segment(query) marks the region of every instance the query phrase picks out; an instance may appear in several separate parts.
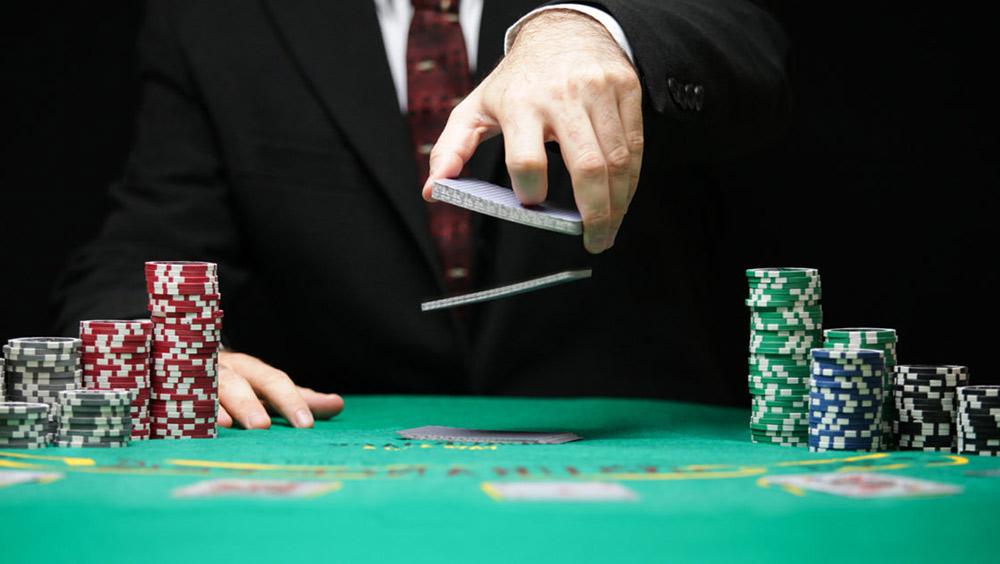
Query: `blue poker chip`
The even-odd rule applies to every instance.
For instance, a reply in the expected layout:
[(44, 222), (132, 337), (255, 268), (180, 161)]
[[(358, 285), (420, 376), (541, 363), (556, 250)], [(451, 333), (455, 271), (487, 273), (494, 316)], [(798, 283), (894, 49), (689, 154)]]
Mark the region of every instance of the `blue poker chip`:
[(827, 430), (810, 428), (808, 432), (810, 436), (823, 437), (831, 439), (838, 438), (847, 440), (856, 439), (873, 439), (882, 437), (880, 429), (860, 429), (838, 430)]
[(830, 401), (864, 401), (883, 402), (883, 397), (881, 393), (857, 393), (851, 390), (824, 388), (813, 388), (808, 395), (811, 402), (814, 399)]
[(809, 398), (809, 406), (816, 408), (852, 408), (864, 410), (865, 409), (877, 409), (882, 407), (882, 400), (868, 400), (846, 399), (841, 400), (833, 399), (827, 399), (819, 397)]
[(832, 368), (818, 364), (814, 364), (808, 372), (814, 376), (823, 376), (829, 378), (873, 378), (877, 377), (881, 379), (887, 372), (879, 368), (873, 368), (869, 370), (858, 370), (852, 369)]
[(880, 379), (856, 380), (846, 380), (828, 379), (812, 376), (809, 383), (811, 387), (845, 390), (855, 390), (872, 393), (876, 391), (883, 392), (883, 387)]
[(870, 360), (877, 359), (881, 360), (884, 359), (884, 352), (873, 349), (829, 349), (817, 348), (810, 351), (811, 356), (814, 360), (827, 361), (859, 360), (861, 359)]

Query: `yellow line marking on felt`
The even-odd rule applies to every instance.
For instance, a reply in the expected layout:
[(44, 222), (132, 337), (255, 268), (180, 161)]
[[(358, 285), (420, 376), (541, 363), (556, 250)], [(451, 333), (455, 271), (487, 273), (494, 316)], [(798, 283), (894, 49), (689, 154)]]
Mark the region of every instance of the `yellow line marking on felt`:
[(739, 478), (757, 475), (765, 473), (767, 469), (763, 467), (750, 467), (732, 471), (702, 472), (697, 473), (685, 472), (614, 473), (604, 474), (582, 474), (580, 478), (599, 480), (645, 481), (683, 480), (718, 479)]
[(30, 463), (26, 463), (4, 460), (0, 459), (0, 468), (32, 469), (37, 468), (48, 468), (47, 466), (34, 464)]
[(480, 485), (480, 489), (493, 500), (498, 502), (503, 501), (503, 498), (499, 491), (496, 490), (490, 483), (486, 482), (482, 482)]
[(0, 457), (17, 458), (35, 460), (59, 461), (69, 466), (95, 466), (95, 461), (89, 458), (75, 457), (63, 457), (38, 455), (0, 451)]
[(864, 472), (893, 470), (905, 469), (911, 465), (904, 463), (897, 463), (897, 464), (874, 466), (845, 466), (837, 469), (836, 472), (855, 472), (860, 471)]
[(859, 455), (850, 457), (842, 458), (811, 460), (789, 461), (776, 463), (773, 465), (779, 467), (792, 466), (804, 466), (815, 465), (834, 464), (867, 460), (874, 460), (888, 457), (890, 453), (871, 453), (869, 454)]
[(970, 462), (967, 457), (956, 455), (945, 455), (945, 459), (946, 458), (950, 460), (946, 462), (937, 462), (929, 463), (925, 466), (930, 467), (940, 467), (955, 466), (966, 465)]
[[(785, 492), (796, 496), (803, 497), (805, 496), (806, 492), (800, 487), (788, 484), (782, 484), (778, 486)], [(765, 477), (761, 477), (755, 482), (758, 486), (766, 489), (771, 487), (771, 482)]]

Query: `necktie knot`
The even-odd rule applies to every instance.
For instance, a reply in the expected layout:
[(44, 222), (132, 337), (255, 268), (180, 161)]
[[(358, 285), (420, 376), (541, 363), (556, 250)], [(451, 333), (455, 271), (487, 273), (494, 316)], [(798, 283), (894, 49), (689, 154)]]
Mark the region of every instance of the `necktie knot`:
[(441, 13), (446, 13), (457, 14), (458, 12), (459, 0), (411, 0), (414, 10), (429, 10)]

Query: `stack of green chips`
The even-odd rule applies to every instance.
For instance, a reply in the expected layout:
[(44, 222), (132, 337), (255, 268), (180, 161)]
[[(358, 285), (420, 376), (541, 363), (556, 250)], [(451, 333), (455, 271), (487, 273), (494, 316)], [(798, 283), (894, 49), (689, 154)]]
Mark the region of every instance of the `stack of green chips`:
[(896, 447), (892, 423), (897, 420), (893, 398), (893, 380), (894, 368), (897, 363), (897, 334), (894, 329), (886, 328), (859, 327), (830, 329), (824, 331), (824, 348), (835, 349), (870, 349), (882, 351), (884, 355), (886, 369), (883, 374), (882, 442), (881, 449), (892, 449)]
[(759, 268), (746, 270), (749, 287), (749, 296), (745, 303), (751, 311), (748, 375), (749, 390), (752, 396), (751, 437), (752, 442), (806, 447), (808, 442), (808, 423), (809, 383), (811, 363), (810, 350), (822, 344), (822, 319), (820, 278), (817, 270), (808, 268)]

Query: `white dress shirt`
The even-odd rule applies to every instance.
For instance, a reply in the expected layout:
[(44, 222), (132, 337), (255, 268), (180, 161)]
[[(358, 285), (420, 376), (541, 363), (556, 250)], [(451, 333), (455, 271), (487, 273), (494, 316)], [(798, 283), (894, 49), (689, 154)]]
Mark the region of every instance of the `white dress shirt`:
[[(374, 0), (379, 23), (390, 69), (401, 111), (406, 112), (408, 98), (407, 85), (406, 53), (412, 10), (411, 0)], [(505, 35), (505, 52), (510, 46), (522, 22), (527, 18), (541, 11), (558, 8), (575, 10), (586, 14), (601, 23), (618, 43), (631, 61), (634, 61), (630, 46), (621, 27), (614, 18), (602, 10), (586, 5), (567, 3), (539, 8), (524, 16), (508, 29)], [(477, 63), (479, 35), (483, 8), (483, 0), (461, 0), (459, 7), (459, 22), (464, 36), (471, 73), (476, 70)]]

